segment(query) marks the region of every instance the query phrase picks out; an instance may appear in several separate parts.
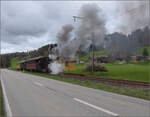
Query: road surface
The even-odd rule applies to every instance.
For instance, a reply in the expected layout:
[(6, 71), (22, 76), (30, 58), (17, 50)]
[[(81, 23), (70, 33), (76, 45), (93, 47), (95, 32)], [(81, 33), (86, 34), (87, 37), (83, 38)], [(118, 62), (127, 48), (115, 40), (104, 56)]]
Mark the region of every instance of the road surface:
[(54, 80), (40, 77), (28, 74), (13, 71), (5, 69), (1, 69), (1, 79), (7, 99), (7, 104), (9, 116), (20, 116), (18, 117), (25, 116), (66, 116), (68, 117), (73, 116), (80, 116), (89, 117), (87, 116), (96, 117), (113, 117), (117, 116), (122, 117), (149, 117), (149, 102), (145, 100), (130, 97), (111, 93), (99, 90), (84, 87), (67, 83)]

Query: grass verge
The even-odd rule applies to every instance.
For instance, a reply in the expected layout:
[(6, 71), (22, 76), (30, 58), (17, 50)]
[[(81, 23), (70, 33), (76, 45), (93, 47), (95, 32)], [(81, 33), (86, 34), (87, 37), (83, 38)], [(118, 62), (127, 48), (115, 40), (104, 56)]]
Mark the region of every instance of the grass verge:
[(0, 116), (2, 116), (0, 117), (5, 116), (4, 106), (3, 97), (2, 90), (1, 81), (0, 84)]
[(143, 99), (150, 100), (149, 95), (149, 91), (137, 91), (126, 88), (122, 88), (109, 85), (103, 84), (98, 84), (93, 82), (85, 81), (81, 81), (77, 79), (71, 79), (54, 76), (52, 76), (45, 74), (36, 73), (30, 72), (23, 72), (25, 73), (39, 76), (52, 79), (61, 81), (74, 84), (87, 87), (97, 89), (106, 91), (115, 93), (125, 95), (139, 98)]
[(26, 57), (22, 58), (15, 58), (11, 59), (11, 69), (17, 69), (17, 63), (23, 60), (29, 59), (27, 58), (29, 57)]

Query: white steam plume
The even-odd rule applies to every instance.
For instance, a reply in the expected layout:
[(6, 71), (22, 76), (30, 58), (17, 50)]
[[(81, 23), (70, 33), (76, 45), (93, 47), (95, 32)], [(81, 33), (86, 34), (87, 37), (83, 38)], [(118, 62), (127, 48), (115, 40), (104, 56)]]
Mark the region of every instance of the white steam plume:
[(48, 66), (49, 70), (50, 68), (51, 74), (58, 74), (62, 72), (63, 72), (63, 68), (62, 64), (61, 64), (56, 61), (54, 61), (54, 62), (49, 64)]

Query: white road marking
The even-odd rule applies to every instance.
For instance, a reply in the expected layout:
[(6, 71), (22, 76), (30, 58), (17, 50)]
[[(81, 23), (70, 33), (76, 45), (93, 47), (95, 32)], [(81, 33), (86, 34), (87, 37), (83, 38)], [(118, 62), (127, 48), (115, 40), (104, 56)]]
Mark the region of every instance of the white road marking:
[(96, 109), (104, 112), (111, 115), (119, 117), (119, 115), (110, 111), (107, 110), (94, 105), (86, 102), (77, 98), (72, 98), (75, 100), (83, 104), (87, 105)]
[(2, 74), (1, 76), (1, 80), (2, 88), (4, 99), (5, 106), (7, 117), (12, 117), (12, 112), (10, 108), (10, 107), (7, 96), (5, 90), (4, 84), (2, 78)]
[(44, 85), (38, 82), (35, 82), (33, 83), (39, 86), (43, 86)]

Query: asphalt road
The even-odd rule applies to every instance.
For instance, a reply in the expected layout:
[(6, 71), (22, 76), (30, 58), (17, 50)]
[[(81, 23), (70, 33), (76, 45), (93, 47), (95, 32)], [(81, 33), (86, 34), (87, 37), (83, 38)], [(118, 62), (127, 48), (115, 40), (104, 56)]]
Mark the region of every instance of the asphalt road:
[(87, 116), (96, 117), (104, 117), (102, 116), (111, 117), (117, 116), (122, 117), (149, 117), (149, 109), (150, 105), (149, 101), (144, 100), (130, 97), (116, 94), (110, 93), (103, 91), (84, 87), (67, 83), (45, 78), (13, 71), (4, 69), (2, 70), (1, 71), (1, 79), (6, 95), (8, 104), (7, 105), (9, 108), (9, 115), (12, 116), (20, 116), (18, 117), (25, 116), (69, 116), (67, 117), (75, 116), (80, 116), (89, 117)]

